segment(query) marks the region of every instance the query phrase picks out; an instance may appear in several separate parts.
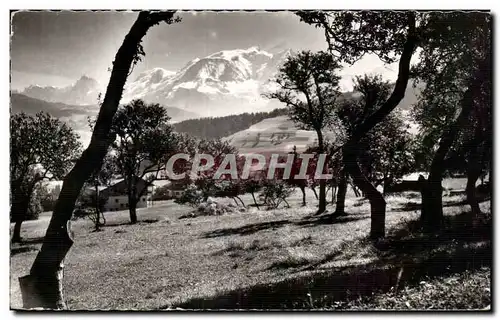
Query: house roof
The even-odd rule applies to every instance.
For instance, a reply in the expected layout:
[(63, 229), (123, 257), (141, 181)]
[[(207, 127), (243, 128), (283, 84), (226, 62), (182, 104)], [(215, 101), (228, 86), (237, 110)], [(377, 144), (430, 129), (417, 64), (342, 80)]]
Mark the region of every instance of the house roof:
[[(101, 192), (105, 194), (123, 194), (127, 192), (127, 185), (125, 179), (119, 179), (121, 180), (116, 180), (116, 182), (110, 186), (102, 190)], [(137, 189), (140, 190), (146, 186), (147, 186), (148, 182), (142, 178), (136, 177), (136, 179), (139, 179), (137, 183)]]

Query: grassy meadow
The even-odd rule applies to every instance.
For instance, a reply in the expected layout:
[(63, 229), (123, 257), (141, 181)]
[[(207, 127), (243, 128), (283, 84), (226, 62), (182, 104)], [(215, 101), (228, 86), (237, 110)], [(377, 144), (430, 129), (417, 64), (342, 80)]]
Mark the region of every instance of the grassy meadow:
[[(443, 185), (448, 189), (444, 197), (446, 224), (442, 233), (431, 236), (419, 232), (415, 225), (420, 213), (420, 194), (411, 192), (388, 196), (386, 220), (387, 238), (374, 244), (367, 239), (370, 228), (370, 208), (367, 200), (355, 197), (350, 191), (346, 201), (346, 215), (331, 223), (329, 215), (335, 207), (329, 205), (329, 213), (314, 216), (317, 202), (311, 192), (307, 195), (308, 205), (301, 208), (301, 193), (296, 191), (289, 202), (292, 207), (266, 211), (249, 206), (253, 202), (250, 195), (242, 196), (249, 210), (220, 216), (182, 217), (194, 209), (170, 201), (156, 202), (153, 207), (138, 210), (139, 223), (130, 226), (128, 211), (106, 213), (107, 223), (100, 232), (93, 232), (92, 222), (86, 219), (73, 221), (72, 226), (75, 236), (75, 242), (65, 261), (65, 296), (70, 310), (135, 309), (139, 310), (176, 309), (351, 309), (458, 309), (465, 308), (484, 309), (490, 305), (491, 227), (489, 221), (471, 222), (467, 214), (469, 207), (465, 204), (464, 179), (447, 179)], [(42, 240), (51, 213), (43, 213), (39, 220), (24, 222), (22, 228), (23, 243), (11, 246), (10, 270), (11, 308), (23, 307), (17, 278), (28, 273)], [(490, 201), (482, 201), (481, 206), (484, 212), (490, 213)]]

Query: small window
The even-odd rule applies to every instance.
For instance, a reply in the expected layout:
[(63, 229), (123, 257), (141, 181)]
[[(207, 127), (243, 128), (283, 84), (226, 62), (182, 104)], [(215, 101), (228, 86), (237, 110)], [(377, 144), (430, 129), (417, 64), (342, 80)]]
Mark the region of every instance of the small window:
[(142, 198), (142, 201), (145, 202), (147, 200), (144, 198)]
[(115, 203), (118, 203), (119, 201), (119, 199), (115, 199)]
[(123, 208), (124, 206), (124, 204), (122, 202), (120, 205), (120, 208)]

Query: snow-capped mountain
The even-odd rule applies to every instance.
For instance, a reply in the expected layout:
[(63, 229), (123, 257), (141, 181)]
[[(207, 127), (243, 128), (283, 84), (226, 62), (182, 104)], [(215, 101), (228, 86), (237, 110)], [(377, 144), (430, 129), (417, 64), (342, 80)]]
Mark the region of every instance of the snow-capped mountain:
[(76, 105), (84, 105), (95, 104), (97, 103), (100, 86), (98, 82), (94, 79), (84, 75), (72, 85), (60, 88), (61, 87), (46, 86), (44, 87), (36, 85), (32, 85), (26, 88), (20, 93), (31, 98), (40, 99), (49, 102), (55, 102)]
[(215, 53), (201, 59), (194, 59), (177, 72), (156, 68), (142, 73), (133, 81), (126, 84), (122, 102), (126, 102), (136, 98), (141, 98), (148, 102), (155, 102), (183, 109), (206, 116), (221, 116), (245, 112), (268, 111), (277, 107), (277, 103), (262, 97), (262, 93), (266, 90), (269, 80), (277, 71), (279, 66), (290, 53), (290, 50), (281, 51), (274, 54), (261, 50), (257, 46), (246, 49), (226, 50)]
[[(254, 46), (247, 49), (226, 50), (214, 53), (204, 58), (197, 58), (187, 63), (184, 67), (177, 71), (171, 71), (160, 68), (155, 68), (141, 73), (134, 80), (129, 79), (125, 87), (121, 104), (139, 98), (149, 102), (159, 103), (167, 107), (175, 107), (200, 116), (222, 116), (246, 112), (269, 111), (282, 105), (261, 96), (268, 88), (269, 80), (277, 71), (279, 66), (290, 53), (290, 49), (271, 53)], [(29, 97), (50, 102), (62, 103), (70, 105), (93, 105), (97, 103), (99, 92), (105, 92), (97, 81), (87, 76), (83, 76), (72, 85), (65, 87), (59, 87), (32, 85), (18, 93)]]

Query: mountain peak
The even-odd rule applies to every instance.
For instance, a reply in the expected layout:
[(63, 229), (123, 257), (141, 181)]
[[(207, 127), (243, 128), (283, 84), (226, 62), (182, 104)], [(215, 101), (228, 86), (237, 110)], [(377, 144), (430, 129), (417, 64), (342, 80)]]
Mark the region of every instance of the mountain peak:
[(99, 84), (96, 80), (85, 75), (82, 75), (74, 84), (65, 87), (39, 86), (31, 85), (25, 88), (21, 93), (22, 94), (32, 98), (39, 99), (49, 102), (58, 102), (73, 105), (83, 105), (94, 104), (97, 100), (99, 88)]
[(260, 51), (260, 46), (252, 46), (248, 48), (247, 51)]
[(123, 101), (139, 98), (149, 102), (153, 102), (185, 109), (206, 116), (221, 116), (234, 113), (253, 112), (276, 107), (273, 102), (263, 98), (261, 94), (266, 83), (277, 71), (277, 66), (283, 62), (287, 50), (274, 54), (261, 49), (260, 46), (255, 45), (246, 48), (242, 48), (222, 50), (190, 61), (174, 74), (160, 68), (155, 68), (141, 73), (135, 81), (126, 84)]
[(95, 89), (99, 84), (96, 80), (92, 78), (85, 75), (82, 75), (75, 83), (73, 86), (73, 88), (81, 86), (85, 86), (90, 88), (91, 89)]
[(82, 75), (78, 81), (97, 81), (92, 78), (84, 74), (85, 75)]

